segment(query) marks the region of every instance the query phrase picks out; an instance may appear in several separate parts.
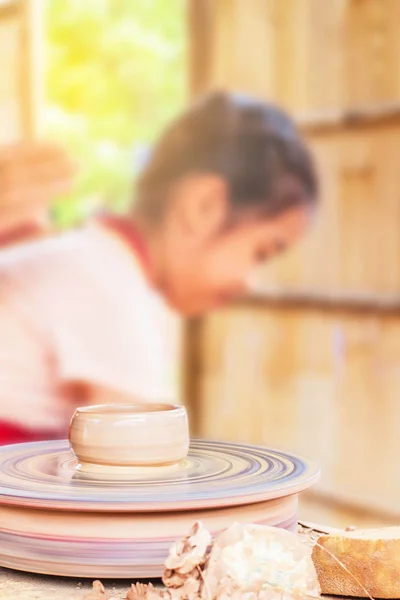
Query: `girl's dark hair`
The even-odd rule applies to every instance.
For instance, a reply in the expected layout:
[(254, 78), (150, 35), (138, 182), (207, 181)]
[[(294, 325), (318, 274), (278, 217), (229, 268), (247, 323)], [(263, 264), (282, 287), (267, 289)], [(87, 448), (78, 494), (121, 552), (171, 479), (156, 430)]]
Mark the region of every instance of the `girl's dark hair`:
[(311, 204), (316, 201), (318, 193), (317, 178), (312, 158), (307, 147), (289, 116), (275, 106), (262, 101), (227, 93), (214, 93), (198, 101), (166, 130), (156, 145), (144, 170), (138, 180), (136, 210), (151, 220), (155, 220), (164, 214), (170, 186), (184, 176), (199, 173), (211, 173), (222, 177), (227, 183), (232, 209), (257, 209), (267, 215), (273, 215), (300, 204)]

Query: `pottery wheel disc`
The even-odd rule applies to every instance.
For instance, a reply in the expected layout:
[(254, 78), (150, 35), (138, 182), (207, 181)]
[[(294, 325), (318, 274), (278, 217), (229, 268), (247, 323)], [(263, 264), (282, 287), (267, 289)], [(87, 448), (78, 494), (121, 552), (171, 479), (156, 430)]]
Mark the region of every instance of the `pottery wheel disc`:
[(47, 508), (55, 510), (121, 511), (150, 512), (200, 509), (245, 505), (298, 493), (311, 485), (318, 476), (318, 469), (301, 458), (260, 447), (239, 444), (204, 441), (193, 441), (188, 456), (175, 468), (167, 468), (156, 472), (152, 466), (133, 479), (104, 481), (88, 478), (76, 471), (77, 462), (70, 451), (68, 442), (63, 441), (22, 444), (0, 448), (0, 504), (18, 506)]
[(172, 467), (142, 468), (125, 478), (101, 480), (76, 470), (77, 462), (70, 451), (68, 441), (31, 443), (0, 448), (0, 566), (36, 573), (74, 577), (111, 578), (151, 578), (162, 576), (164, 562), (173, 543), (186, 535), (195, 521), (202, 521), (213, 536), (234, 523), (258, 523), (296, 531), (298, 493), (312, 485), (318, 476), (318, 469), (301, 458), (263, 448), (237, 444), (193, 441), (187, 459)]

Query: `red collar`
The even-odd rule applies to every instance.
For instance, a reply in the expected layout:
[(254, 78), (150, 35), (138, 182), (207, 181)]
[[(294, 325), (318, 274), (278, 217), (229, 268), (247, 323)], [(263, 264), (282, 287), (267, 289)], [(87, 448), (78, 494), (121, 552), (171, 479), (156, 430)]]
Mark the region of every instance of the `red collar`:
[(0, 233), (0, 248), (18, 243), (34, 237), (38, 235), (43, 232), (41, 227), (36, 223), (25, 223), (14, 228)]
[(115, 215), (101, 215), (98, 219), (98, 221), (118, 234), (127, 244), (134, 253), (139, 259), (143, 267), (148, 274), (150, 271), (150, 261), (147, 246), (145, 241), (133, 223), (133, 222), (126, 218)]

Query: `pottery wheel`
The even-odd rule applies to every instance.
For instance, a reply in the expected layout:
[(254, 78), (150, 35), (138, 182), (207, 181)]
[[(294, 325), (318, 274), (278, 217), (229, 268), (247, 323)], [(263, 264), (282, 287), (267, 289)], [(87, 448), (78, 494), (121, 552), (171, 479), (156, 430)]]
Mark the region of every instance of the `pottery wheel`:
[(162, 574), (164, 561), (173, 542), (186, 533), (195, 520), (201, 520), (214, 534), (235, 522), (258, 522), (294, 530), (297, 524), (297, 495), (317, 479), (318, 469), (301, 458), (255, 446), (205, 441), (192, 441), (187, 457), (178, 464), (160, 469), (149, 468), (130, 474), (129, 478), (113, 477), (101, 480), (76, 470), (77, 462), (71, 452), (67, 441), (22, 444), (0, 448), (0, 566), (46, 574), (82, 577), (157, 577)]

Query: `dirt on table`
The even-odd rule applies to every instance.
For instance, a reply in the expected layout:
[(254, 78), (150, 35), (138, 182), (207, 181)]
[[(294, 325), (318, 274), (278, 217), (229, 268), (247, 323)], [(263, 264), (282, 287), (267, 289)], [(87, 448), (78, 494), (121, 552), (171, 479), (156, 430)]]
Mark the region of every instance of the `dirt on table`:
[[(92, 589), (93, 580), (79, 579), (75, 579), (31, 574), (0, 568), (0, 600), (83, 600), (84, 596), (89, 593)], [(125, 599), (132, 581), (113, 581), (101, 580), (104, 586), (108, 595), (118, 600)]]

